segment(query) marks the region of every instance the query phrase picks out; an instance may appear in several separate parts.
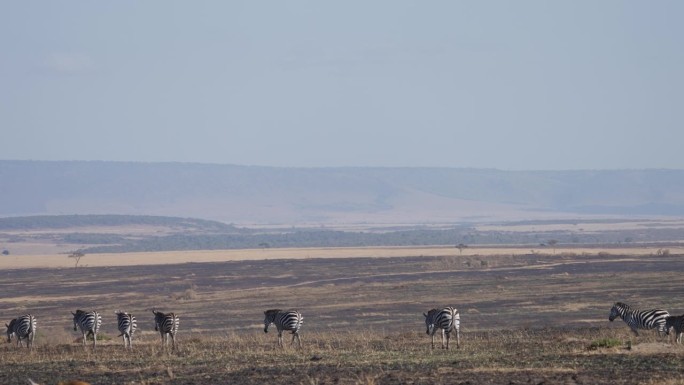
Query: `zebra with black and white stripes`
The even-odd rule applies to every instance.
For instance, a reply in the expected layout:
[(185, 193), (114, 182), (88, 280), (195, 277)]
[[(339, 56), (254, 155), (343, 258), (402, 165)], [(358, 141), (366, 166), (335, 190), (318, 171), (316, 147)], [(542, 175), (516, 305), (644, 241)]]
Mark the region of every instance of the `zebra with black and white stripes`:
[(292, 337), (291, 346), (294, 342), (295, 338), (297, 339), (299, 349), (302, 346), (299, 331), (303, 322), (303, 316), (299, 312), (294, 310), (284, 311), (280, 309), (272, 309), (264, 312), (265, 317), (264, 322), (264, 332), (268, 333), (268, 328), (272, 323), (276, 326), (278, 333), (278, 346), (283, 347), (282, 334), (283, 331), (291, 331)]
[(666, 333), (669, 337), (670, 329), (674, 329), (676, 334), (675, 341), (677, 343), (681, 343), (682, 334), (684, 333), (684, 314), (677, 316), (666, 316), (665, 329)]
[(160, 331), (162, 345), (162, 349), (166, 347), (168, 343), (168, 336), (171, 335), (172, 345), (172, 350), (175, 350), (175, 336), (178, 330), (179, 326), (179, 317), (173, 313), (165, 313), (154, 310), (151, 310), (155, 316), (155, 331)]
[(671, 315), (665, 310), (661, 309), (651, 309), (647, 310), (633, 309), (628, 305), (621, 302), (617, 302), (612, 306), (608, 321), (612, 321), (619, 316), (628, 325), (629, 325), (633, 333), (638, 336), (638, 329), (658, 329), (658, 335), (666, 332), (665, 328), (666, 318)]
[(93, 349), (96, 349), (97, 334), (102, 323), (100, 314), (96, 311), (89, 311), (87, 312), (79, 309), (74, 313), (72, 311), (74, 327), (74, 331), (81, 330), (83, 344), (85, 347), (87, 336), (93, 336)]
[(132, 348), (132, 339), (133, 335), (137, 328), (136, 318), (132, 314), (124, 312), (117, 310), (115, 313), (117, 317), (117, 326), (120, 333), (119, 337), (123, 337), (124, 347), (128, 347)]
[(6, 332), (7, 336), (7, 342), (10, 343), (12, 337), (17, 337), (17, 346), (23, 346), (21, 341), (26, 338), (27, 342), (27, 348), (32, 349), (33, 343), (35, 336), (37, 325), (36, 319), (32, 314), (27, 314), (11, 320), (9, 324), (6, 324), (7, 330)]
[[(450, 335), (452, 331), (456, 331), (457, 348), (460, 348), (460, 315), (456, 309), (452, 307), (445, 307), (441, 309), (430, 309), (427, 314), (423, 313), (427, 329), (426, 334), (430, 335), (432, 339), (432, 349), (434, 349), (434, 336), (437, 329), (441, 329), (442, 341), (442, 349), (449, 349), (449, 345)], [(445, 334), (446, 336), (446, 347), (445, 344)]]

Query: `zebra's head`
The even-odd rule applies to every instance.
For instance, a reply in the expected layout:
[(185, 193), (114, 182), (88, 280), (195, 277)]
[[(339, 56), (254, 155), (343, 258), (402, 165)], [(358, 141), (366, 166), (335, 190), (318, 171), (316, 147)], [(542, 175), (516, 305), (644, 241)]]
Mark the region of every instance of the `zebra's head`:
[(77, 322), (79, 317), (83, 312), (82, 310), (77, 310), (76, 313), (72, 312), (71, 312), (73, 316), (74, 331), (76, 331), (78, 330), (77, 326)]
[(11, 343), (11, 339), (14, 334), (13, 329), (15, 328), (13, 327), (16, 320), (17, 319), (13, 319), (8, 325), (6, 322), (6, 326), (7, 330), (6, 329), (7, 341), (9, 343)]
[(159, 331), (159, 325), (164, 316), (165, 315), (161, 312), (157, 312), (156, 310), (152, 310), (152, 311), (155, 316), (155, 331)]
[(609, 318), (608, 318), (610, 322), (614, 321), (618, 316), (622, 317), (625, 312), (625, 310), (629, 308), (626, 304), (620, 302), (616, 302), (613, 306), (610, 313)]
[(435, 309), (430, 309), (427, 314), (423, 312), (424, 318), (425, 316), (426, 330), (426, 334), (430, 335), (434, 334), (436, 325), (434, 324), (435, 320), (435, 313), (439, 310)]
[(674, 327), (677, 317), (675, 316), (667, 316), (665, 320), (665, 327), (664, 325), (665, 334), (669, 336), (671, 327)]
[(264, 311), (265, 318), (264, 319), (264, 332), (268, 334), (268, 328), (275, 320), (276, 314), (282, 310), (278, 309), (272, 309), (270, 310)]

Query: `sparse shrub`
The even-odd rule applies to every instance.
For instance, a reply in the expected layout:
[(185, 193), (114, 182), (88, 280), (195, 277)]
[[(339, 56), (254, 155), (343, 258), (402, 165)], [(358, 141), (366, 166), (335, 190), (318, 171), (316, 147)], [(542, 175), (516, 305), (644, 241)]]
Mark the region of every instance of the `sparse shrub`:
[(659, 256), (669, 256), (670, 254), (670, 250), (668, 249), (661, 249), (663, 248), (659, 249), (658, 250), (656, 254)]
[(456, 256), (444, 256), (437, 261), (433, 263), (433, 268), (441, 270), (449, 270), (454, 269), (459, 267), (460, 258)]
[(589, 347), (590, 350), (596, 350), (600, 348), (611, 348), (615, 347), (620, 346), (622, 345), (622, 341), (614, 338), (604, 338), (602, 339), (596, 340), (591, 343)]
[(611, 255), (610, 253), (603, 251), (602, 251), (598, 253), (598, 256), (601, 257), (607, 257)]
[(174, 299), (178, 301), (185, 300), (193, 300), (198, 299), (197, 287), (193, 284), (190, 288), (186, 289), (183, 293), (173, 296)]

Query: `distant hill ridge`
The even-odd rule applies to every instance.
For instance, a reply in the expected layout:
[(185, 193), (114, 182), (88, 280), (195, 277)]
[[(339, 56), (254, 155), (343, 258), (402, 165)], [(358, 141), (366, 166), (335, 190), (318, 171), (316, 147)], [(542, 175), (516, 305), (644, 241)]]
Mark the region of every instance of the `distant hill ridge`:
[(0, 218), (0, 231), (15, 230), (48, 229), (71, 229), (80, 227), (123, 226), (139, 225), (148, 226), (173, 227), (187, 229), (193, 229), (205, 231), (235, 232), (239, 230), (234, 227), (221, 222), (191, 218), (164, 217), (160, 216), (114, 215), (36, 215), (38, 216), (18, 217), (8, 217)]
[(153, 163), (82, 161), (7, 161), (0, 161), (0, 216), (75, 214), (106, 214), (189, 217), (239, 224), (360, 223), (434, 223), (467, 221), (536, 219), (594, 215), (684, 215), (684, 170), (506, 171), (490, 169), (431, 168), (290, 168), (184, 163)]

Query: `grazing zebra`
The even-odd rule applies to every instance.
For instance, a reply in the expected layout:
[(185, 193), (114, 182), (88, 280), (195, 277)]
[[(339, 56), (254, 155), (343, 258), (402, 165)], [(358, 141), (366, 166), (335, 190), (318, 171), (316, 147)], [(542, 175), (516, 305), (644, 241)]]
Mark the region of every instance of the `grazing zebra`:
[(275, 324), (278, 332), (278, 345), (283, 348), (282, 334), (283, 330), (291, 331), (293, 338), (292, 336), (291, 346), (294, 342), (295, 338), (297, 339), (298, 347), (301, 348), (301, 340), (299, 334), (299, 329), (301, 328), (303, 321), (303, 316), (297, 311), (292, 310), (288, 311), (283, 311), (280, 309), (272, 309), (264, 312), (265, 317), (264, 322), (264, 332), (267, 333), (270, 324)]
[(171, 337), (172, 343), (172, 350), (175, 350), (175, 336), (179, 327), (179, 317), (172, 313), (164, 313), (153, 310), (152, 311), (155, 316), (155, 330), (160, 332), (162, 344), (163, 349), (168, 343), (168, 335), (172, 336)]
[(612, 306), (608, 321), (612, 321), (619, 316), (624, 322), (628, 324), (635, 335), (638, 336), (638, 329), (658, 329), (658, 336), (665, 332), (666, 317), (670, 316), (666, 310), (658, 309), (643, 310), (633, 309), (629, 306), (621, 302), (617, 302)]
[(9, 324), (6, 324), (7, 330), (6, 332), (7, 336), (7, 342), (10, 343), (13, 336), (17, 337), (17, 346), (23, 346), (22, 339), (27, 339), (27, 348), (31, 349), (32, 347), (37, 325), (36, 319), (32, 314), (27, 314), (11, 320)]
[(682, 332), (684, 334), (684, 314), (677, 316), (667, 316), (665, 323), (665, 330), (667, 335), (669, 336), (670, 330), (672, 328), (674, 328), (676, 335), (675, 339), (676, 343), (681, 343)]
[[(430, 309), (427, 314), (423, 312), (427, 329), (425, 333), (432, 337), (432, 349), (434, 349), (434, 335), (437, 329), (441, 329), (442, 339), (442, 349), (449, 349), (450, 333), (455, 330), (457, 341), (457, 348), (460, 348), (460, 315), (456, 309), (452, 307), (447, 307), (440, 309)], [(446, 347), (445, 344), (445, 333), (446, 335)]]
[(97, 348), (96, 347), (97, 334), (101, 325), (101, 318), (100, 314), (96, 311), (92, 311), (86, 312), (82, 310), (77, 310), (76, 313), (72, 312), (73, 315), (74, 331), (76, 331), (80, 328), (83, 338), (83, 344), (85, 347), (86, 343), (87, 336), (92, 335), (93, 339), (93, 349)]
[(132, 348), (132, 337), (137, 328), (136, 319), (134, 316), (128, 313), (117, 310), (115, 313), (117, 317), (117, 323), (118, 329), (121, 333), (118, 337), (123, 337), (124, 347), (128, 347)]

